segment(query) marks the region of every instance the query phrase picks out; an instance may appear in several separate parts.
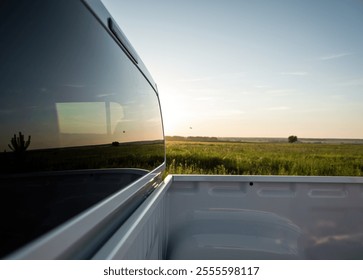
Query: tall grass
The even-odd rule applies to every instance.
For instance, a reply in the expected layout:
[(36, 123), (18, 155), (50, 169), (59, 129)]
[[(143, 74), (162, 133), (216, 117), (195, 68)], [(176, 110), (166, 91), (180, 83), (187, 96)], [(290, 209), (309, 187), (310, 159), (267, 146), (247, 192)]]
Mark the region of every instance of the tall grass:
[(292, 144), (286, 143), (253, 143), (209, 142), (199, 142), (167, 141), (167, 172), (173, 174), (211, 174), (234, 175), (298, 175), (321, 176), (363, 176), (363, 145), (343, 144), (310, 144), (298, 143)]

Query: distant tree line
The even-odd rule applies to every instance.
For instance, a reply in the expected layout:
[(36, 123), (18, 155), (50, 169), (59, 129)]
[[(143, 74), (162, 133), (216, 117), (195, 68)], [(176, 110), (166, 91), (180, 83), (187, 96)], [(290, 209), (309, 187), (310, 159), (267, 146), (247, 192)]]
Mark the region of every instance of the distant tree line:
[(218, 139), (217, 137), (213, 137), (195, 136), (184, 137), (182, 136), (166, 136), (166, 140), (169, 141), (187, 141), (204, 142), (213, 142), (218, 141)]
[[(185, 141), (204, 142), (213, 142), (222, 141), (216, 137), (195, 136), (184, 137), (182, 136), (166, 136), (166, 140), (169, 141)], [(293, 143), (298, 142), (298, 137), (294, 135), (292, 135), (288, 137), (288, 141), (289, 143)]]

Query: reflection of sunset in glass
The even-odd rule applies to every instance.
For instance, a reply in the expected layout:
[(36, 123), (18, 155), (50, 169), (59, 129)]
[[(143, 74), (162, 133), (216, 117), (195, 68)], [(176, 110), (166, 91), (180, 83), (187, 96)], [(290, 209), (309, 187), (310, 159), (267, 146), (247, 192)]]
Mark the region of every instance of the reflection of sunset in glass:
[[(3, 60), (0, 69), (2, 80), (1, 86), (0, 119), (2, 134), (0, 141), (0, 151), (9, 150), (8, 144), (14, 133), (21, 132), (26, 135), (31, 135), (31, 144), (28, 150), (99, 145), (110, 145), (115, 142), (121, 144), (127, 142), (154, 142), (164, 139), (157, 95), (152, 86), (153, 82), (148, 82), (140, 71), (129, 59), (82, 3), (77, 1), (86, 17), (85, 21), (80, 21), (76, 9), (71, 9), (78, 28), (67, 28), (74, 25), (69, 19), (47, 18), (47, 28), (43, 23), (39, 23), (40, 29), (35, 32), (31, 24), (23, 25), (17, 21), (7, 24), (22, 31), (14, 33), (12, 29), (2, 31), (4, 42), (1, 46)], [(42, 11), (35, 8), (32, 11), (31, 22), (44, 19), (36, 15)], [(57, 36), (52, 36), (51, 25), (57, 25)], [(37, 46), (44, 45), (43, 39), (47, 37), (46, 52)], [(86, 26), (81, 39), (79, 30)], [(22, 43), (32, 41), (31, 45)], [(63, 43), (67, 46), (65, 51)], [(16, 45), (17, 49), (12, 48)]]
[(203, 0), (197, 1), (126, 1), (102, 0), (140, 54), (158, 84), (165, 125), (166, 135), (190, 135), (236, 137), (284, 137), (293, 134), (303, 137), (328, 138), (363, 138), (363, 52), (363, 38), (360, 33), (363, 28), (363, 2), (356, 0), (347, 2), (338, 0), (320, 1), (246, 1), (242, 0), (212, 1)]
[(57, 103), (56, 106), (61, 145), (64, 146), (79, 146), (93, 138), (92, 144), (100, 144), (109, 143), (116, 141), (123, 143), (125, 142), (161, 140), (162, 130), (157, 104), (153, 99), (152, 93), (148, 96), (143, 96), (143, 102), (147, 102), (145, 107), (142, 103), (134, 102), (129, 103), (124, 109), (122, 105), (114, 102), (77, 102)]
[(58, 116), (59, 128), (61, 134), (107, 134), (106, 111), (106, 107), (104, 103), (98, 102), (86, 102), (82, 103), (78, 102), (72, 103), (57, 103), (56, 106)]

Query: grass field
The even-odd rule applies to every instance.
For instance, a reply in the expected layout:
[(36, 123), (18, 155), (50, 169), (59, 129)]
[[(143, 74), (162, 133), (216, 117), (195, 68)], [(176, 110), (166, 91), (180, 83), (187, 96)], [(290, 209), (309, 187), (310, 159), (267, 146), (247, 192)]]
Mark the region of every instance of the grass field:
[(296, 143), (292, 144), (286, 143), (244, 143), (222, 142), (201, 142), (179, 141), (167, 141), (167, 173), (174, 174), (212, 174), (235, 175), (298, 175), (321, 176), (363, 176), (363, 145), (351, 144), (318, 144)]

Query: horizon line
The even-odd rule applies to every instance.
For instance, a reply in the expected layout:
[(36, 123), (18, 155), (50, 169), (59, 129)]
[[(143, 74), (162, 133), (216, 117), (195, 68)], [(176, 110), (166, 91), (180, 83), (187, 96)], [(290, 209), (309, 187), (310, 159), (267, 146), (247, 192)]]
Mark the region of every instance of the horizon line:
[[(287, 138), (292, 135), (281, 137), (283, 136), (196, 136), (188, 135), (190, 136), (174, 135), (165, 135), (165, 139), (167, 137), (171, 137), (192, 138), (215, 138), (220, 139), (222, 138), (227, 139), (225, 138), (234, 139), (287, 139)], [(301, 137), (297, 136), (299, 140), (300, 139), (306, 139), (327, 140), (359, 140), (363, 141), (363, 138), (359, 138), (335, 137)]]

